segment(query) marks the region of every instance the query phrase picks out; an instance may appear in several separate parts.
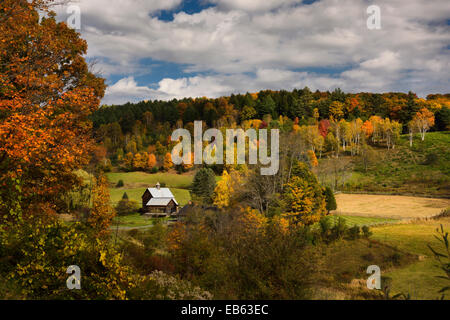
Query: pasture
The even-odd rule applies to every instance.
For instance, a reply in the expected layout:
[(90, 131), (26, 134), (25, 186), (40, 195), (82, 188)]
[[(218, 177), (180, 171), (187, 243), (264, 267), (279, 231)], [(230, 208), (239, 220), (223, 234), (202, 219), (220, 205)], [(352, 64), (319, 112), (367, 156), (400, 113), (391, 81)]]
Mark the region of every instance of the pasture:
[(124, 182), (126, 188), (130, 189), (139, 188), (139, 187), (143, 188), (152, 187), (158, 182), (165, 185), (170, 188), (188, 189), (191, 185), (194, 177), (192, 174), (185, 174), (181, 175), (173, 173), (161, 173), (151, 174), (144, 172), (130, 172), (106, 173), (108, 180), (111, 184), (116, 185), (120, 179)]
[(428, 220), (418, 220), (410, 222), (397, 224), (372, 227), (373, 236), (370, 238), (390, 245), (402, 251), (414, 254), (419, 256), (419, 261), (413, 263), (405, 267), (389, 270), (384, 273), (382, 269), (382, 275), (392, 279), (392, 293), (394, 294), (402, 292), (410, 294), (412, 299), (437, 299), (441, 295), (437, 292), (445, 285), (445, 281), (436, 277), (442, 275), (443, 272), (437, 268), (431, 252), (427, 246), (429, 244), (434, 248), (442, 252), (442, 246), (435, 237), (437, 228), (442, 224), (445, 230), (450, 230), (450, 218), (447, 217), (436, 220), (432, 219)]

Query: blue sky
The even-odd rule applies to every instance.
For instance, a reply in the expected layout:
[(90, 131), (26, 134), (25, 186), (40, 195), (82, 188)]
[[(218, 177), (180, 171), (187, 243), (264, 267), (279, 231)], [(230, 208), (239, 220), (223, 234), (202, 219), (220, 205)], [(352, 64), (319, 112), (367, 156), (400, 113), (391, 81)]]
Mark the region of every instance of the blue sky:
[[(446, 0), (425, 1), (381, 0), (375, 1), (359, 0), (159, 0), (79, 0), (75, 4), (81, 8), (81, 34), (89, 43), (88, 59), (96, 61), (96, 70), (106, 78), (109, 87), (102, 103), (111, 104), (152, 99), (165, 99), (205, 96), (216, 97), (233, 93), (253, 92), (264, 89), (292, 89), (307, 86), (314, 90), (332, 90), (337, 87), (349, 92), (371, 91), (378, 92), (413, 90), (423, 97), (428, 93), (449, 92), (450, 46), (450, 2)], [(381, 29), (372, 31), (367, 28), (367, 7), (375, 3), (380, 7)], [(61, 20), (66, 20), (65, 7), (57, 9)]]

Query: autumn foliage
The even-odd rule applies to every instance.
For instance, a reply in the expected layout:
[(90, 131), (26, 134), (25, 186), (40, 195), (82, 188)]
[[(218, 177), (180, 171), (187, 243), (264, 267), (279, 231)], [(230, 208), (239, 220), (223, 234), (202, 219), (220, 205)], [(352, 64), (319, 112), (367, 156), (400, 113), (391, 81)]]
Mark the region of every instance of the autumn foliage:
[(93, 189), (92, 202), (92, 209), (90, 215), (88, 219), (88, 223), (92, 228), (95, 232), (98, 237), (103, 237), (107, 236), (110, 232), (109, 227), (111, 226), (112, 220), (115, 215), (114, 210), (109, 203), (110, 197), (106, 179), (103, 177), (99, 177), (96, 181), (95, 185)]
[[(26, 211), (44, 202), (57, 209), (59, 196), (72, 188), (78, 182), (73, 170), (87, 164), (93, 146), (89, 116), (99, 105), (105, 89), (104, 80), (91, 73), (83, 57), (87, 50), (87, 44), (78, 34), (64, 23), (57, 23), (53, 14), (48, 11), (48, 6), (53, 1), (35, 0), (31, 2), (23, 0), (5, 0), (0, 2), (0, 184), (0, 212), (5, 213), (13, 200), (18, 198), (18, 190), (10, 187), (20, 185), (20, 206)], [(38, 9), (48, 15), (39, 21)]]

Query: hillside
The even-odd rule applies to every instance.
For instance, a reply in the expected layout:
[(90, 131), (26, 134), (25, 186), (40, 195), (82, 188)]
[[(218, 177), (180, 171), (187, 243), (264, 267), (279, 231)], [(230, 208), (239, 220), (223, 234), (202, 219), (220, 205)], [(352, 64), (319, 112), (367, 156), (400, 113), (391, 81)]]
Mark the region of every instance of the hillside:
[(375, 155), (365, 171), (360, 157), (353, 158), (347, 157), (349, 163), (347, 168), (341, 172), (339, 178), (343, 181), (343, 185), (337, 188), (342, 192), (380, 193), (406, 195), (416, 195), (434, 197), (450, 197), (450, 132), (431, 132), (426, 135), (425, 141), (421, 141), (417, 135), (414, 139), (412, 148), (409, 148), (408, 135), (402, 135), (395, 149), (374, 148)]

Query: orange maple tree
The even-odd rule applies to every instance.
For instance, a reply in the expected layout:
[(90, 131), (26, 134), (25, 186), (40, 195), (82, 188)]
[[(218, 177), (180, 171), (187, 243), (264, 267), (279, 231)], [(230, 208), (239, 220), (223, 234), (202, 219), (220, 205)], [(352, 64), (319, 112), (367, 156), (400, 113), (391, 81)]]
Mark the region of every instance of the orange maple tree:
[[(87, 50), (87, 44), (76, 31), (71, 29), (64, 22), (58, 23), (55, 19), (55, 15), (49, 8), (55, 2), (51, 0), (1, 0), (0, 6), (0, 217), (6, 217), (12, 201), (19, 205), (23, 211), (30, 211), (35, 207), (45, 204), (56, 211), (61, 194), (71, 189), (79, 180), (72, 172), (89, 162), (89, 154), (93, 148), (90, 115), (99, 105), (105, 89), (104, 80), (98, 77), (91, 72), (84, 58)], [(40, 20), (39, 12), (45, 16)]]

